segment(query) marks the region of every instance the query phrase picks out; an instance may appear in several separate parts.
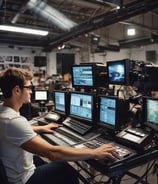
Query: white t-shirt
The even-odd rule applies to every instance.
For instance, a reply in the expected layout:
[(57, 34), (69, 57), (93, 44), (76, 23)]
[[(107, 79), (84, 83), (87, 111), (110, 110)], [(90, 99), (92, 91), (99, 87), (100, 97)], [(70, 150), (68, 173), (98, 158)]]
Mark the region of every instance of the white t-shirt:
[(0, 105), (0, 157), (5, 167), (9, 182), (13, 184), (23, 184), (27, 182), (27, 181), (34, 172), (35, 166), (33, 163), (33, 155), (19, 147), (21, 146), (21, 145), (36, 136), (37, 134), (33, 131), (31, 126), (27, 120), (17, 112), (12, 109), (12, 108)]

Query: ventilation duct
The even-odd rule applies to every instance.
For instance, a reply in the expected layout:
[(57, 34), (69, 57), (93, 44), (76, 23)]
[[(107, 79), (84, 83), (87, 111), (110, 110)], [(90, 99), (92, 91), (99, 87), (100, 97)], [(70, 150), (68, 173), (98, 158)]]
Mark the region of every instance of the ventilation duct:
[(39, 0), (30, 0), (27, 4), (27, 8), (30, 9), (38, 15), (43, 18), (48, 22), (55, 25), (61, 29), (67, 31), (71, 29), (72, 28), (77, 25), (77, 24), (69, 19), (63, 14), (54, 8), (48, 5), (43, 1)]

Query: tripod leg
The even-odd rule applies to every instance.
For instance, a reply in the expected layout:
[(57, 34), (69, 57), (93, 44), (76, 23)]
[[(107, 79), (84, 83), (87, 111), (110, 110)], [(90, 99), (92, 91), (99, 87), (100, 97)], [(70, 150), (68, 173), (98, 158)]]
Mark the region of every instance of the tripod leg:
[(120, 184), (121, 182), (121, 178), (124, 176), (122, 175), (118, 176), (116, 176), (110, 177), (108, 181), (103, 184)]
[(116, 176), (118, 177), (113, 177), (112, 180), (112, 184), (120, 184), (121, 182), (121, 180), (122, 176)]

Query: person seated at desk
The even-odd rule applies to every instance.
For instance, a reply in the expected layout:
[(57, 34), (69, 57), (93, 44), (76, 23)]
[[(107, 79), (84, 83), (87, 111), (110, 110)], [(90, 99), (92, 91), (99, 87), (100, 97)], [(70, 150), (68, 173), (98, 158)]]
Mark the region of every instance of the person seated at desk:
[[(20, 115), (19, 110), (22, 104), (30, 102), (30, 97), (32, 92), (31, 87), (31, 82), (32, 76), (29, 72), (19, 68), (12, 67), (5, 70), (1, 72), (0, 77), (0, 87), (3, 93), (4, 97), (4, 103), (0, 107), (0, 158), (3, 163), (8, 177), (9, 183), (16, 184), (60, 184), (77, 184), (78, 180), (76, 172), (66, 161), (74, 161), (92, 159), (102, 159), (106, 157), (110, 158), (115, 160), (118, 156), (115, 148), (111, 145), (103, 145), (100, 147), (95, 149), (79, 148), (74, 148), (62, 146), (57, 146), (49, 144), (48, 142), (36, 134), (42, 132), (53, 133), (53, 129), (58, 127), (58, 125), (51, 124), (44, 126), (31, 126), (26, 118)], [(37, 159), (33, 161), (33, 155), (37, 155), (48, 158), (52, 162), (43, 164), (44, 163), (37, 163)]]

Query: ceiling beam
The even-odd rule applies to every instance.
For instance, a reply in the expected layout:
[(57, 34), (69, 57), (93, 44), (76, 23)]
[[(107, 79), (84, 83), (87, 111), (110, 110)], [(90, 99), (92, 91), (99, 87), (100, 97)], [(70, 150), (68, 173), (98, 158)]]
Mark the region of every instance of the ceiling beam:
[(0, 0), (0, 8), (2, 5), (3, 0)]
[(121, 4), (121, 0), (87, 0), (85, 1), (91, 2), (97, 4), (101, 4), (99, 5), (104, 4), (108, 4), (112, 6), (120, 6)]
[(121, 9), (99, 15), (90, 19), (91, 20), (86, 21), (75, 27), (71, 29), (71, 31), (65, 33), (51, 40), (51, 41), (47, 47), (45, 47), (45, 50), (50, 50), (57, 47), (60, 44), (73, 39), (74, 38), (89, 32), (106, 26), (111, 25), (120, 21), (126, 20), (131, 17), (139, 15), (155, 9), (158, 8), (158, 1), (156, 0), (136, 0), (131, 3), (127, 4), (128, 5), (122, 7)]
[(23, 0), (23, 4), (21, 6), (19, 10), (14, 16), (11, 21), (12, 24), (13, 22), (13, 24), (17, 22), (17, 21), (21, 15), (22, 14), (26, 11), (27, 8), (26, 5), (27, 4), (29, 0)]
[(158, 32), (158, 29), (153, 27), (150, 27), (146, 25), (135, 22), (125, 21), (120, 21), (119, 23), (127, 25), (132, 26), (138, 27), (149, 32), (150, 33)]
[(125, 40), (119, 41), (120, 47), (121, 48), (128, 48), (139, 47), (143, 45), (155, 44), (158, 43), (158, 37), (153, 38), (151, 37), (147, 37), (143, 38), (135, 39)]

